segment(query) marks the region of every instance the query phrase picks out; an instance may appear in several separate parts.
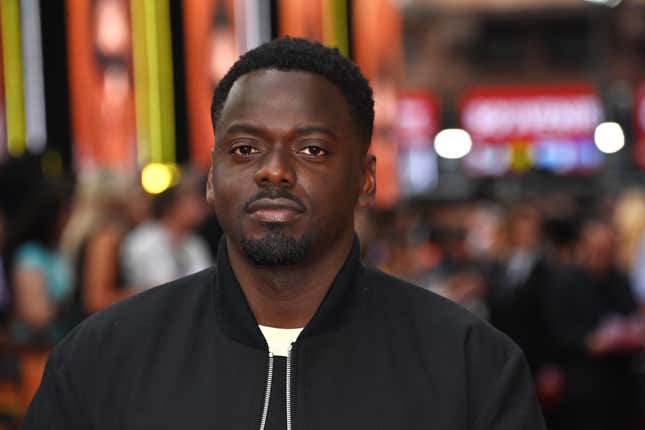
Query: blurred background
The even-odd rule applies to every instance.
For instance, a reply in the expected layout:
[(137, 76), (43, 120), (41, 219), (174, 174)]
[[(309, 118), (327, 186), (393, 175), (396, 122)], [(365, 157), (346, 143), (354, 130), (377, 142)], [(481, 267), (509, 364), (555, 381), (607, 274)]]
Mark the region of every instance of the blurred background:
[(221, 230), (203, 198), (213, 139), (209, 110), (213, 88), (241, 53), (275, 37), (289, 35), (322, 41), (353, 59), (372, 83), (376, 101), (376, 123), (372, 149), (378, 159), (378, 194), (374, 209), (357, 213), (356, 229), (362, 241), (363, 261), (452, 299), (508, 334), (523, 348), (533, 372), (537, 391), (550, 429), (645, 429), (645, 358), (643, 354), (645, 303), (645, 0), (0, 0), (0, 428), (16, 428), (39, 382), (45, 360), (52, 346), (83, 318), (130, 295), (211, 265)]

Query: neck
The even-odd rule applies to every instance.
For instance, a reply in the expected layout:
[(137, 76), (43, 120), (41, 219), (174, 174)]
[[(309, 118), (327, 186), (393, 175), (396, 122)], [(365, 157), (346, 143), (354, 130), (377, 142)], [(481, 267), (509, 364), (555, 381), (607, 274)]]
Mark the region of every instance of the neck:
[(258, 266), (251, 263), (227, 236), (226, 242), (230, 265), (238, 280), (258, 324), (277, 328), (302, 328), (311, 320), (348, 256), (352, 246), (353, 235), (344, 235), (335, 243), (331, 244), (327, 253), (306, 260), (296, 265), (282, 266)]

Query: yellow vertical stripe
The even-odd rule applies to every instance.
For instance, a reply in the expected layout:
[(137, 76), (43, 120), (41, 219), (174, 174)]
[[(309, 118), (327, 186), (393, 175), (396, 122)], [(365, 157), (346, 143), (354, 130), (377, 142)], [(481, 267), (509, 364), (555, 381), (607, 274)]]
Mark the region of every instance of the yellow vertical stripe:
[(142, 0), (144, 4), (144, 16), (145, 16), (147, 64), (149, 90), (148, 94), (150, 147), (150, 161), (160, 163), (164, 162), (163, 157), (161, 139), (161, 119), (160, 104), (158, 54), (157, 23), (156, 8), (156, 0)]
[(134, 76), (134, 83), (136, 114), (137, 142), (138, 161), (140, 166), (147, 164), (151, 160), (150, 141), (149, 100), (148, 68), (146, 44), (146, 26), (143, 1), (137, 0), (131, 1), (132, 32)]
[(137, 131), (139, 142), (139, 161), (141, 165), (149, 163), (176, 163), (174, 111), (174, 99), (169, 0), (131, 0), (132, 11), (135, 81), (135, 92), (137, 112)]
[(346, 56), (349, 56), (349, 40), (348, 17), (348, 7), (347, 0), (334, 0), (335, 6), (337, 27), (337, 45), (341, 53)]
[(323, 10), (323, 41), (325, 45), (337, 47), (343, 55), (349, 56), (349, 46), (347, 22), (347, 0), (323, 0), (322, 4)]
[(2, 38), (5, 92), (7, 133), (8, 154), (16, 157), (22, 155), (26, 148), (26, 135), (23, 74), (19, 0), (0, 0), (0, 13), (2, 21)]
[(159, 0), (154, 2), (157, 6), (158, 30), (158, 54), (159, 80), (161, 128), (161, 150), (164, 162), (173, 164), (176, 160), (175, 151), (174, 96), (173, 73), (172, 55), (169, 0)]

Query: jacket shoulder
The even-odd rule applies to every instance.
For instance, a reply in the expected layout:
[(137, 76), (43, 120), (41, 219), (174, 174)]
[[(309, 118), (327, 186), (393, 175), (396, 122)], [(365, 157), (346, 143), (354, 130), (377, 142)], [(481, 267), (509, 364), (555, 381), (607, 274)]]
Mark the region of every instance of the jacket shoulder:
[(210, 304), (210, 287), (216, 276), (214, 267), (196, 273), (150, 289), (115, 304), (87, 318), (73, 329), (54, 349), (53, 353), (60, 356), (65, 361), (65, 357), (77, 357), (93, 351), (98, 353), (111, 348), (126, 348), (131, 345), (136, 345), (152, 335), (161, 332), (166, 328), (187, 319), (196, 317), (201, 313), (205, 314)]
[(438, 294), (372, 268), (365, 268), (363, 281), (372, 289), (374, 300), (373, 304), (381, 309), (384, 313), (397, 315), (397, 320), (421, 329), (428, 338), (442, 338), (452, 343), (456, 341), (462, 344), (469, 344), (475, 339), (481, 339), (486, 343), (497, 346), (504, 350), (514, 351), (519, 349), (513, 341), (486, 321), (475, 315), (460, 305)]
[(112, 324), (117, 321), (128, 321), (141, 322), (156, 313), (163, 312), (170, 306), (174, 308), (187, 304), (191, 304), (200, 296), (209, 293), (209, 288), (215, 277), (216, 270), (212, 267), (191, 275), (183, 277), (147, 290), (113, 305), (89, 317), (82, 324), (99, 327)]
[(366, 268), (364, 274), (364, 282), (372, 289), (377, 302), (390, 307), (404, 307), (415, 316), (452, 319), (457, 323), (471, 324), (481, 320), (458, 304), (438, 294), (388, 274), (372, 268)]

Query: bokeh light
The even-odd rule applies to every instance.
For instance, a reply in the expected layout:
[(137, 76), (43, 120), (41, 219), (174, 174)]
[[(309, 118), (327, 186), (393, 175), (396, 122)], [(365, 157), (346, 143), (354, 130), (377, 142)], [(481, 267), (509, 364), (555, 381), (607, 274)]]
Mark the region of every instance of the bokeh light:
[(468, 154), (472, 147), (472, 140), (469, 133), (467, 131), (460, 129), (444, 129), (437, 134), (434, 141), (434, 146), (437, 153), (440, 157), (450, 159), (457, 159), (462, 158)]
[(151, 194), (158, 194), (169, 188), (175, 180), (178, 172), (177, 167), (173, 165), (158, 163), (150, 163), (144, 167), (141, 173), (141, 182), (145, 191)]
[(622, 0), (585, 0), (586, 2), (600, 5), (610, 7), (615, 7), (622, 3)]
[(622, 128), (617, 122), (604, 122), (597, 126), (594, 133), (594, 140), (596, 145), (600, 151), (607, 154), (611, 154), (617, 152), (622, 149), (625, 143), (625, 136)]

